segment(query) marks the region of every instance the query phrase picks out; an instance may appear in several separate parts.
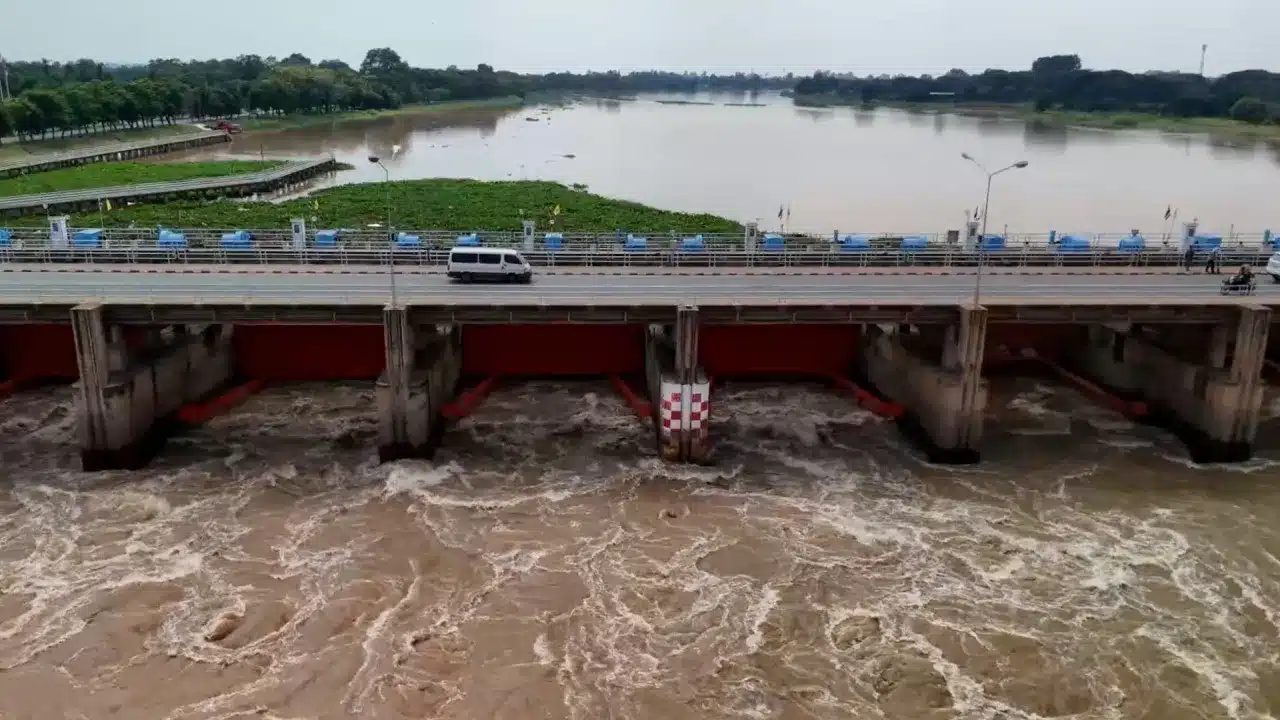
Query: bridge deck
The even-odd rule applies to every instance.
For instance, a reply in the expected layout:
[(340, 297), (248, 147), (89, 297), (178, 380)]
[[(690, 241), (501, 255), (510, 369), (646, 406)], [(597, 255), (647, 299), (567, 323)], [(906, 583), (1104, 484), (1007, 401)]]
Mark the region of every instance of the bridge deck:
[[(575, 265), (537, 268), (534, 279), (564, 276), (655, 276), (678, 277), (715, 276), (719, 277), (752, 276), (866, 277), (887, 276), (898, 278), (949, 276), (974, 278), (978, 271), (977, 266), (676, 266)], [(127, 263), (57, 262), (0, 264), (0, 273), (49, 273), (148, 274), (243, 275), (299, 274), (340, 275), (389, 275), (392, 271), (390, 264), (279, 264), (273, 265), (172, 262), (163, 263)], [(983, 279), (995, 276), (1017, 276), (1031, 282), (1043, 276), (1083, 277), (1098, 276), (1113, 278), (1151, 276), (1178, 277), (1193, 283), (1222, 280), (1230, 275), (1230, 271), (1214, 276), (1197, 269), (1189, 273), (1177, 267), (1163, 266), (1113, 267), (1109, 266), (1004, 266), (983, 268)], [(397, 276), (418, 275), (445, 275), (446, 267), (442, 264), (432, 265), (395, 265), (394, 272)], [(1254, 269), (1259, 286), (1272, 283), (1262, 269)]]
[[(436, 318), (494, 322), (510, 321), (517, 315), (550, 321), (610, 317), (634, 320), (664, 318), (680, 303), (715, 309), (726, 321), (941, 322), (950, 317), (956, 306), (973, 302), (975, 273), (936, 274), (931, 272), (713, 273), (616, 274), (578, 271), (539, 274), (531, 285), (456, 284), (437, 272), (396, 272), (394, 292), (397, 302), (431, 310)], [(385, 267), (358, 271), (307, 267), (261, 273), (226, 267), (136, 270), (115, 266), (105, 273), (76, 266), (0, 272), (0, 321), (20, 322), (43, 318), (61, 322), (66, 308), (84, 302), (102, 302), (133, 322), (263, 320), (320, 322), (379, 317), (381, 307), (392, 301), (392, 275)], [(1255, 297), (1224, 297), (1219, 294), (1220, 276), (1167, 273), (1127, 275), (1069, 272), (1046, 274), (1006, 272), (983, 277), (981, 300), (995, 318), (1050, 322), (1129, 319), (1150, 322), (1219, 322), (1240, 304), (1280, 305), (1280, 286), (1261, 284)]]

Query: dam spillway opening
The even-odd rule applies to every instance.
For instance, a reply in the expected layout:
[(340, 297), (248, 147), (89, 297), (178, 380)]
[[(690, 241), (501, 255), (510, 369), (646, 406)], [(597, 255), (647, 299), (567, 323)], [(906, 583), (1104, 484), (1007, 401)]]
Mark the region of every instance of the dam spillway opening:
[[(886, 326), (832, 323), (720, 324), (698, 323), (691, 391), (665, 395), (650, 373), (654, 355), (668, 362), (676, 352), (676, 325), (661, 327), (637, 323), (520, 323), (453, 326), (458, 374), (433, 408), (447, 422), (456, 423), (485, 403), (490, 394), (528, 385), (546, 390), (568, 383), (598, 397), (603, 391), (630, 408), (633, 421), (643, 427), (686, 429), (678, 413), (689, 412), (689, 429), (704, 433), (695, 440), (712, 450), (725, 434), (719, 414), (726, 392), (738, 392), (747, 385), (791, 387), (818, 381), (817, 390), (830, 390), (883, 418), (896, 419), (895, 408), (910, 408), (889, 391), (865, 379), (867, 350), (888, 337), (922, 358), (943, 355), (949, 336), (943, 326)], [(1225, 327), (1200, 324), (1137, 326), (1000, 321), (987, 325), (981, 356), (981, 378), (997, 392), (1004, 377), (1027, 378), (1049, 388), (1064, 385), (1125, 421), (1152, 422), (1196, 443), (1196, 429), (1179, 419), (1190, 412), (1168, 397), (1150, 406), (1140, 382), (1145, 371), (1127, 367), (1136, 348), (1151, 345), (1191, 370), (1209, 361), (1200, 374), (1229, 372), (1241, 350)], [(217, 338), (228, 344), (230, 361), (223, 373), (205, 376), (185, 391), (172, 415), (191, 425), (228, 412), (264, 387), (302, 383), (364, 383), (373, 388), (387, 371), (386, 327), (370, 323), (289, 323), (245, 322), (232, 325), (180, 326), (125, 324), (111, 327), (110, 342), (134, 362), (150, 363), (171, 349), (178, 336), (205, 345)], [(74, 382), (78, 376), (76, 336), (71, 323), (0, 324), (0, 392), (12, 394), (34, 385)], [(428, 346), (439, 340), (447, 327), (416, 327)], [(984, 413), (987, 422), (999, 433), (999, 408)], [(1273, 378), (1274, 361), (1265, 355), (1263, 377)], [(1265, 343), (1269, 357), (1278, 343), (1272, 332)], [(1229, 457), (1249, 451), (1227, 447)], [(663, 342), (652, 348), (655, 329)], [(196, 354), (185, 364), (205, 362)]]

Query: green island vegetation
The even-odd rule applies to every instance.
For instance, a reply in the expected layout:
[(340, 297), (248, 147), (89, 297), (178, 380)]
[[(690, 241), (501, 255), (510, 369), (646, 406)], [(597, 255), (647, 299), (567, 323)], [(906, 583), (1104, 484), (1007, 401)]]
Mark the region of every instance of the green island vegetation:
[[(595, 195), (555, 183), (538, 181), (492, 182), (447, 178), (347, 185), (317, 191), (308, 196), (280, 203), (219, 200), (208, 202), (180, 202), (140, 204), (103, 213), (85, 213), (72, 219), (73, 226), (218, 228), (223, 229), (287, 228), (292, 217), (306, 217), (313, 228), (360, 228), (387, 222), (388, 190), (391, 197), (393, 226), (408, 230), (520, 230), (522, 220), (536, 220), (540, 232), (612, 232), (616, 230), (647, 233), (686, 232), (742, 232), (740, 223), (712, 215), (673, 212)], [(42, 216), (14, 218), (13, 223), (30, 226), (45, 224)]]
[[(175, 124), (181, 121), (247, 116), (262, 129), (271, 129), (270, 119), (315, 116), (400, 109), (410, 106), (482, 101), (510, 102), (540, 93), (606, 96), (653, 92), (695, 92), (701, 90), (754, 92), (783, 89), (793, 84), (793, 77), (775, 78), (752, 74), (714, 75), (649, 71), (623, 74), (618, 72), (527, 74), (499, 71), (484, 63), (473, 69), (428, 69), (411, 67), (392, 48), (369, 49), (358, 69), (334, 58), (315, 62), (297, 52), (284, 58), (242, 55), (235, 58), (185, 62), (175, 59), (157, 59), (144, 64), (108, 66), (89, 58), (65, 63), (46, 61), (7, 63), (12, 99), (0, 104), (0, 147), (13, 135), (20, 142), (79, 134), (98, 134)], [(293, 119), (273, 127), (293, 127)]]
[(257, 172), (279, 165), (279, 161), (250, 161), (230, 160), (186, 163), (150, 163), (128, 162), (97, 163), (0, 179), (0, 196), (14, 196), (157, 182), (170, 182), (202, 178), (219, 177)]
[(792, 98), (797, 105), (811, 107), (851, 106), (868, 107), (883, 105), (961, 114), (1008, 117), (1035, 121), (1050, 126), (1077, 126), (1110, 129), (1142, 129), (1280, 139), (1280, 74), (1259, 70), (1247, 70), (1210, 78), (1198, 74), (1171, 72), (1134, 73), (1084, 69), (1078, 55), (1057, 55), (1038, 58), (1029, 70), (1013, 71), (990, 69), (975, 75), (956, 68), (940, 76), (892, 76), (866, 77), (820, 72), (797, 81)]

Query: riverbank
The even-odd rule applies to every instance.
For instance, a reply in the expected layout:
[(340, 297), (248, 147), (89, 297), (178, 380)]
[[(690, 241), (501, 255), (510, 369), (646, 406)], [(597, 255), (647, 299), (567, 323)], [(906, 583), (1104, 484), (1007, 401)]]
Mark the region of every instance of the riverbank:
[(929, 114), (949, 114), (961, 116), (1018, 120), (1046, 127), (1067, 127), (1108, 130), (1147, 130), (1167, 133), (1202, 134), (1243, 139), (1256, 139), (1280, 141), (1280, 126), (1275, 123), (1255, 125), (1227, 118), (1205, 117), (1176, 117), (1130, 112), (1112, 113), (1053, 110), (1037, 112), (1033, 106), (1025, 104), (906, 103), (900, 102), (865, 104), (858, 102), (843, 102), (837, 98), (806, 96), (796, 96), (792, 99), (797, 107), (814, 108), (850, 107), (856, 110), (874, 110), (877, 106)]
[(454, 101), (428, 104), (410, 105), (388, 110), (360, 111), (315, 115), (303, 114), (245, 119), (241, 125), (246, 132), (271, 132), (363, 122), (382, 118), (439, 114), (483, 110), (516, 108), (525, 104), (521, 97), (512, 96), (480, 100)]
[[(313, 227), (360, 228), (387, 222), (387, 203), (390, 190), (393, 226), (406, 229), (499, 230), (520, 231), (522, 220), (534, 219), (540, 231), (665, 233), (674, 230), (685, 232), (741, 232), (741, 224), (713, 215), (672, 212), (579, 191), (556, 183), (536, 181), (501, 182), (449, 179), (420, 180), (346, 185), (318, 191), (306, 197), (279, 203), (225, 201), (164, 203), (117, 208), (102, 215), (91, 213), (72, 218), (72, 226), (142, 227), (167, 226), (218, 228), (288, 228), (291, 218), (305, 217)], [(25, 225), (43, 224), (43, 217), (27, 217), (14, 220)]]
[(145, 128), (121, 130), (62, 138), (54, 138), (18, 141), (13, 138), (5, 138), (0, 145), (0, 163), (15, 162), (29, 159), (35, 156), (63, 153), (79, 150), (89, 147), (101, 147), (190, 134), (200, 132), (201, 128), (193, 124), (182, 123)]
[(210, 161), (185, 163), (154, 163), (122, 162), (98, 163), (22, 176), (0, 179), (0, 196), (14, 196), (160, 182), (169, 182), (236, 175), (256, 172), (280, 165), (281, 161)]

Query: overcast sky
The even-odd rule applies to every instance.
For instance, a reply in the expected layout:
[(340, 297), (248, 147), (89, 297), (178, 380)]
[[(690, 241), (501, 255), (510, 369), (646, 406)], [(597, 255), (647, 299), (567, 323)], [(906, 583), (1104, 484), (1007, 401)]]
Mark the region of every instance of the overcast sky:
[(646, 69), (807, 73), (818, 68), (860, 73), (942, 73), (953, 66), (976, 72), (988, 67), (1025, 68), (1039, 55), (1078, 52), (1087, 68), (1197, 70), (1201, 43), (1208, 43), (1207, 75), (1252, 68), (1280, 71), (1280, 0), (1071, 0), (665, 0), (260, 0), (252, 3), (181, 0), (0, 0), (0, 54), (11, 58), (68, 60), (86, 56), (112, 62), (143, 62), (154, 57), (206, 58), (251, 54), (283, 56), (296, 51), (316, 60), (336, 57), (356, 66), (370, 47), (392, 46), (412, 65), (428, 67), (491, 65), (516, 71)]

